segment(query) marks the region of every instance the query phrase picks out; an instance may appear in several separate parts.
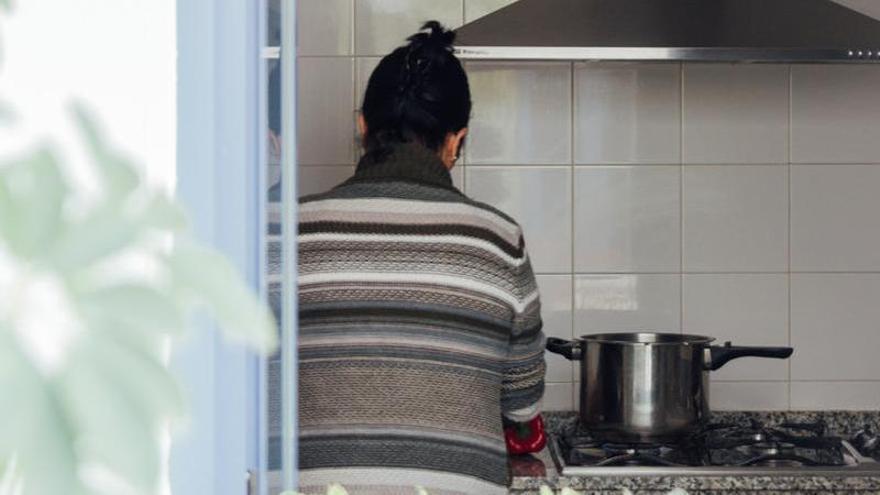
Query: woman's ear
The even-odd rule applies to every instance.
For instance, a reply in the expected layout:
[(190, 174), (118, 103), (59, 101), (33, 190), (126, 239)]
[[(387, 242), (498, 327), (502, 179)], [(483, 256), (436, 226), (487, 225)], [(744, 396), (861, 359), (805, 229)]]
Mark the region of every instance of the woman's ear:
[(367, 131), (367, 125), (362, 112), (358, 112), (357, 119), (357, 130), (360, 137), (362, 141), (365, 139)]
[(448, 133), (441, 153), (441, 159), (448, 169), (452, 169), (460, 156), (461, 148), (468, 131), (466, 127), (454, 133)]

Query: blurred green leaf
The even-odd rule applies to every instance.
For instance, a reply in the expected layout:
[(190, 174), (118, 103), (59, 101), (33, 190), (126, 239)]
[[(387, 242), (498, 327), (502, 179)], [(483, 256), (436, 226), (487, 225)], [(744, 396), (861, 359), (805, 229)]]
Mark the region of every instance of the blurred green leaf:
[(347, 491), (339, 484), (331, 484), (328, 488), (327, 495), (349, 495)]
[(0, 410), (0, 458), (10, 458), (13, 452), (17, 457), (28, 495), (57, 495), (63, 493), (79, 493), (82, 489), (77, 474), (77, 459), (73, 448), (74, 438), (63, 410), (55, 399), (53, 385), (42, 377), (21, 352), (9, 329), (0, 328), (0, 388), (5, 399)]
[(100, 322), (110, 327), (152, 335), (158, 337), (170, 334), (179, 334), (183, 329), (185, 324), (181, 309), (169, 294), (145, 285), (123, 284), (100, 288), (78, 296), (78, 305), (88, 321)]
[(0, 462), (16, 456), (27, 495), (93, 495), (78, 476), (82, 467), (93, 467), (129, 484), (139, 493), (154, 493), (159, 473), (159, 424), (183, 413), (182, 393), (161, 359), (169, 336), (181, 334), (190, 326), (187, 312), (195, 303), (208, 307), (227, 336), (266, 352), (276, 348), (275, 323), (267, 306), (258, 299), (222, 254), (175, 239), (174, 247), (158, 256), (158, 275), (167, 274), (167, 279), (111, 285), (99, 266), (122, 252), (153, 252), (161, 241), (185, 230), (186, 213), (169, 197), (141, 187), (140, 177), (130, 161), (105, 143), (93, 118), (79, 105), (72, 109), (97, 168), (104, 196), (91, 210), (76, 218), (64, 214), (69, 192), (60, 167), (50, 149), (43, 147), (0, 166), (0, 246), (14, 255), (11, 262), (33, 265), (12, 274), (60, 280), (64, 296), (72, 302), (80, 328), (59, 369), (47, 370), (35, 367), (14, 336), (19, 329), (4, 328), (0, 318), (0, 396), (9, 398), (0, 409)]
[(120, 212), (110, 208), (96, 208), (83, 219), (75, 223), (67, 224), (54, 245), (51, 254), (51, 262), (63, 272), (84, 267), (117, 253), (137, 240), (140, 231), (139, 226), (121, 216)]
[(21, 480), (19, 476), (17, 464), (17, 459), (14, 455), (4, 464), (0, 464), (0, 495), (21, 495), (22, 491)]
[(78, 433), (78, 450), (86, 462), (96, 462), (113, 470), (138, 489), (146, 493), (155, 492), (159, 469), (159, 422), (161, 418), (180, 415), (182, 411), (182, 399), (173, 379), (158, 359), (158, 355), (152, 356), (113, 339), (92, 336), (83, 340), (72, 357), (71, 364), (60, 379), (63, 400), (76, 424)]
[(141, 217), (145, 226), (158, 229), (177, 231), (184, 229), (188, 224), (186, 214), (182, 208), (165, 195), (157, 195), (150, 200)]
[(168, 260), (175, 283), (184, 296), (207, 306), (228, 337), (248, 344), (264, 352), (272, 352), (277, 345), (275, 321), (267, 305), (257, 299), (251, 289), (246, 286), (234, 268), (223, 255), (211, 250), (188, 244), (181, 243), (177, 245)]
[(0, 164), (0, 232), (10, 250), (23, 259), (31, 259), (41, 257), (52, 245), (62, 225), (62, 207), (67, 195), (68, 190), (57, 163), (52, 153), (47, 148), (42, 148), (5, 167)]
[(135, 167), (128, 159), (106, 145), (100, 133), (95, 120), (89, 111), (79, 104), (73, 104), (72, 112), (89, 149), (100, 174), (105, 189), (104, 192), (109, 201), (116, 202), (130, 193), (138, 187), (140, 180)]

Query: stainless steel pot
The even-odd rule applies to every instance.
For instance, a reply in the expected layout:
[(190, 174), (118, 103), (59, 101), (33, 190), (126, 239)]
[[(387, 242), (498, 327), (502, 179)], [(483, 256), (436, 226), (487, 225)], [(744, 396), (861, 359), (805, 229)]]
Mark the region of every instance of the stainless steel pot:
[(709, 418), (709, 371), (717, 370), (732, 359), (746, 357), (788, 358), (794, 350), (788, 347), (737, 347), (727, 343), (723, 346), (710, 346), (714, 339), (706, 336), (659, 333), (589, 334), (573, 341), (548, 337), (546, 349), (580, 363), (580, 422), (598, 439), (608, 442), (651, 443), (675, 441), (699, 429)]

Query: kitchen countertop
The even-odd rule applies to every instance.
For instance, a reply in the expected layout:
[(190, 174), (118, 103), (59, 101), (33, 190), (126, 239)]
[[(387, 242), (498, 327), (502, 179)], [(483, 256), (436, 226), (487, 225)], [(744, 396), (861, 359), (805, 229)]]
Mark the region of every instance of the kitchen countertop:
[[(647, 495), (664, 494), (676, 488), (683, 489), (692, 495), (716, 493), (725, 494), (771, 494), (775, 493), (786, 494), (800, 493), (809, 494), (880, 494), (880, 475), (814, 476), (710, 476), (676, 475), (662, 476), (648, 475), (560, 476), (557, 472), (549, 450), (545, 450), (533, 456), (527, 456), (512, 461), (513, 480), (510, 493), (518, 495), (537, 494), (542, 484), (557, 489), (569, 487), (588, 495), (620, 495), (625, 487), (635, 495)], [(829, 433), (848, 438), (868, 424), (876, 431), (880, 430), (880, 411), (825, 411), (821, 412), (803, 411), (783, 411), (779, 412), (716, 412), (713, 416), (713, 422), (732, 422), (755, 419), (766, 424), (777, 424), (783, 422), (812, 422), (822, 419), (828, 426)], [(545, 413), (548, 434), (553, 435), (572, 433), (577, 426), (576, 412)], [(546, 474), (539, 474), (541, 463)]]

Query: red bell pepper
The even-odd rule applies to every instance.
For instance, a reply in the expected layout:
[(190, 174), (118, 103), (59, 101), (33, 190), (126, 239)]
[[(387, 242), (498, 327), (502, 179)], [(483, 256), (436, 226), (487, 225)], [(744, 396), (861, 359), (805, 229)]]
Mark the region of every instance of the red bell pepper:
[(514, 455), (526, 454), (539, 452), (545, 447), (547, 439), (542, 415), (538, 415), (530, 421), (523, 423), (514, 423), (510, 424), (504, 428), (506, 446), (509, 454)]

